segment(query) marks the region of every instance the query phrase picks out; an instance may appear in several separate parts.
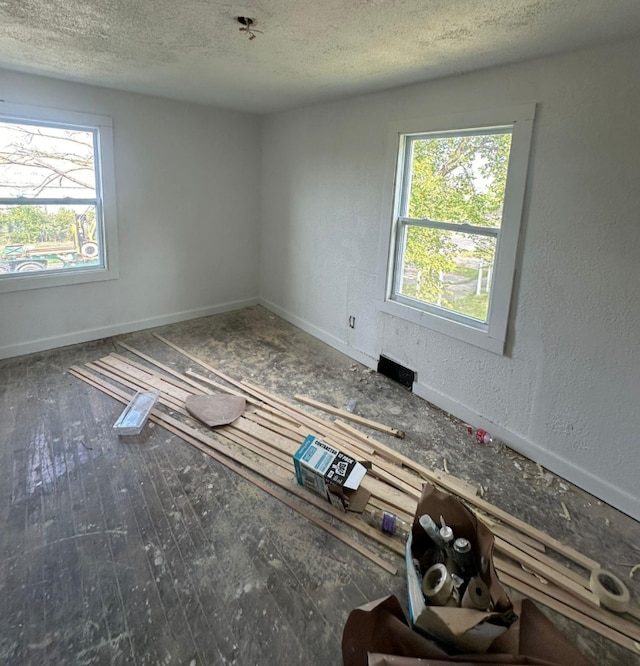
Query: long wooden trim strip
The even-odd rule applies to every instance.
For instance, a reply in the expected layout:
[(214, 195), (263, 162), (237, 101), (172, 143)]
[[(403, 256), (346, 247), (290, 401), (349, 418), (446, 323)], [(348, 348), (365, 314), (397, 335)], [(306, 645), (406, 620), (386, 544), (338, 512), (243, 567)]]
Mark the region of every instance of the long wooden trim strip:
[(200, 385), (190, 379), (185, 377), (175, 370), (146, 354), (118, 340), (117, 344), (128, 351), (158, 368), (162, 369), (166, 373), (175, 377), (181, 381), (190, 385), (204, 393), (208, 391)]
[(303, 427), (298, 420), (286, 415), (280, 410), (271, 406), (263, 403), (255, 412), (266, 418), (276, 421), (279, 425), (294, 429)]
[(252, 451), (263, 459), (268, 461), (290, 476), (292, 475), (291, 462), (290, 458), (281, 454), (273, 448), (271, 450), (258, 440), (250, 438), (240, 431), (225, 428), (216, 432), (216, 435), (225, 439), (244, 449)]
[(527, 554), (515, 548), (506, 542), (496, 538), (496, 549), (524, 565), (531, 570), (557, 585), (559, 587), (588, 603), (599, 608), (600, 604), (598, 597), (589, 590), (567, 577), (563, 573), (559, 572)]
[[(87, 363), (86, 366), (106, 376), (130, 387), (140, 387), (147, 391), (150, 388), (161, 391), (161, 400), (164, 400), (166, 405), (172, 408), (184, 411), (184, 392), (181, 392), (182, 399), (173, 394), (173, 390), (167, 391), (167, 384), (161, 379), (153, 375), (144, 374), (134, 369), (133, 370), (123, 369), (118, 365), (109, 360), (109, 356), (92, 363)], [(176, 406), (174, 408), (167, 403), (171, 403)]]
[(585, 555), (566, 545), (542, 531), (522, 521), (503, 510), (478, 497), (464, 497), (468, 502), (500, 519), (503, 522), (536, 539), (563, 556), (590, 571), (596, 568), (600, 568), (599, 563)]
[(640, 620), (640, 609), (634, 606), (630, 606), (625, 613), (625, 615), (632, 617), (636, 620)]
[[(114, 372), (109, 369), (102, 367), (97, 363), (87, 363), (86, 367), (135, 391), (155, 389), (155, 387), (147, 384), (142, 380), (137, 379), (124, 376), (120, 373)], [(169, 409), (180, 413), (186, 416), (189, 416), (185, 409), (170, 396), (161, 391), (158, 401)]]
[(485, 513), (477, 510), (476, 515), (490, 528), (494, 535), (499, 536), (520, 549), (523, 544), (541, 553), (546, 553), (546, 548), (543, 544), (528, 536), (504, 525)]
[[(363, 445), (369, 446), (372, 450), (376, 450), (376, 447), (379, 443), (370, 436), (347, 423), (337, 418), (333, 423), (339, 429), (343, 431)], [(388, 459), (397, 464), (402, 464), (402, 458), (400, 454), (391, 449)]]
[(623, 619), (619, 616), (602, 608), (596, 608), (586, 603), (583, 603), (568, 593), (554, 585), (543, 583), (534, 576), (524, 571), (518, 566), (498, 557), (494, 557), (494, 564), (497, 570), (533, 587), (542, 593), (567, 605), (636, 641), (640, 641), (640, 625)]
[(111, 359), (125, 364), (130, 367), (139, 371), (159, 378), (176, 388), (192, 394), (196, 392), (201, 394), (203, 393), (207, 394), (211, 393), (207, 388), (194, 382), (174, 371), (167, 366), (163, 366), (175, 374), (167, 374), (158, 371), (155, 367), (151, 368), (140, 363), (128, 357), (113, 352), (101, 360)]
[(526, 595), (553, 610), (599, 634), (636, 654), (640, 653), (638, 646), (633, 640), (596, 620), (578, 611), (571, 607), (552, 598), (529, 585), (503, 572), (500, 576), (501, 582), (510, 587)]
[(187, 351), (160, 335), (153, 333), (153, 336), (176, 351), (197, 364), (206, 369), (230, 384), (243, 391), (244, 389), (240, 382), (211, 366), (194, 355)]
[(134, 367), (129, 364), (111, 356), (107, 356), (94, 362), (94, 365), (110, 369), (111, 371), (144, 383), (155, 388), (183, 405), (187, 397), (192, 394), (192, 391), (186, 391), (169, 383), (163, 378), (156, 374), (142, 371)]
[(318, 416), (300, 408), (284, 399), (257, 386), (251, 383), (244, 381), (239, 384), (244, 388), (251, 391), (265, 402), (277, 408), (282, 412), (287, 415), (298, 419), (302, 425), (312, 428), (315, 433), (322, 436), (329, 443), (340, 446), (348, 442), (348, 440), (343, 432), (332, 423)]
[(377, 455), (394, 464), (411, 470), (422, 478), (460, 496), (475, 495), (475, 488), (468, 483), (449, 474), (428, 468), (396, 451), (340, 420), (336, 420), (335, 425), (347, 433), (358, 442), (362, 442), (371, 447)]
[(258, 407), (264, 408), (265, 406), (262, 401), (247, 394), (249, 392), (236, 390), (226, 385), (221, 384), (199, 374), (190, 369), (187, 369), (184, 374), (195, 379), (198, 382), (206, 384), (218, 390), (233, 395), (245, 398), (246, 401), (251, 404)]
[(376, 464), (372, 464), (372, 466), (368, 473), (372, 475), (392, 487), (402, 492), (406, 495), (411, 498), (416, 502), (421, 498), (422, 490), (418, 490), (406, 482), (390, 473), (380, 466)]
[(270, 430), (280, 435), (291, 439), (295, 439), (300, 442), (304, 441), (304, 435), (298, 430), (294, 430), (289, 426), (284, 426), (280, 425), (274, 420), (264, 418), (259, 412), (245, 412), (244, 416), (249, 419)]
[[(586, 590), (589, 590), (589, 582), (587, 578), (572, 570), (556, 560), (541, 552), (529, 547), (523, 543), (517, 544), (500, 536), (495, 533), (495, 543), (496, 547), (499, 551), (507, 553), (513, 559), (521, 560), (518, 550), (519, 551), (539, 562), (544, 566), (554, 570), (559, 574), (571, 580)], [(518, 557), (516, 559), (514, 553), (518, 553)]]
[(296, 394), (293, 398), (298, 401), (331, 414), (341, 417), (367, 427), (401, 439), (405, 437), (404, 431), (397, 429), (352, 413), (315, 400), (307, 396)]

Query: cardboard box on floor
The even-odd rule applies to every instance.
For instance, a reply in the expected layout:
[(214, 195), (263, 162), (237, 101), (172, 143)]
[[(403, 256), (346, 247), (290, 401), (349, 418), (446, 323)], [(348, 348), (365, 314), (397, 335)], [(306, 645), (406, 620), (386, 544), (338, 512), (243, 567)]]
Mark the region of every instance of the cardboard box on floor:
[(335, 506), (340, 509), (358, 512), (362, 512), (370, 497), (370, 493), (359, 486), (367, 471), (365, 466), (352, 457), (309, 434), (294, 455), (293, 460), (298, 484), (307, 488), (327, 499)]

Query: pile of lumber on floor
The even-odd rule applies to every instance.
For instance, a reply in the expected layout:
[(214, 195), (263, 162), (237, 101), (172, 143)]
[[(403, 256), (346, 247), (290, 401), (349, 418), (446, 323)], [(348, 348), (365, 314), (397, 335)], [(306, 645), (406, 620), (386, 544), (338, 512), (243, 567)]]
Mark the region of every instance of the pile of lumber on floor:
[[(119, 345), (145, 363), (115, 353), (82, 367), (73, 366), (70, 373), (126, 405), (135, 391), (160, 390), (159, 407), (152, 412), (152, 420), (277, 498), (390, 573), (398, 571), (396, 566), (350, 534), (321, 518), (311, 505), (373, 540), (390, 552), (404, 556), (404, 544), (369, 525), (358, 515), (341, 511), (296, 483), (293, 472), (292, 456), (308, 434), (313, 434), (359, 460), (368, 460), (372, 466), (361, 484), (371, 493), (370, 508), (391, 512), (411, 524), (425, 480), (461, 499), (495, 534), (494, 564), (503, 583), (634, 652), (640, 652), (640, 611), (631, 607), (625, 615), (613, 613), (600, 606), (599, 600), (589, 589), (589, 574), (600, 567), (599, 563), (477, 496), (475, 487), (448, 474), (425, 467), (346, 423), (344, 418), (400, 438), (403, 432), (306, 399), (302, 401), (342, 417), (332, 422), (245, 381), (232, 378), (164, 338), (156, 337), (205, 370), (206, 376), (190, 370), (183, 374), (124, 343)], [(247, 411), (232, 424), (211, 430), (194, 421), (184, 408), (187, 396), (223, 392), (241, 395), (247, 400)]]

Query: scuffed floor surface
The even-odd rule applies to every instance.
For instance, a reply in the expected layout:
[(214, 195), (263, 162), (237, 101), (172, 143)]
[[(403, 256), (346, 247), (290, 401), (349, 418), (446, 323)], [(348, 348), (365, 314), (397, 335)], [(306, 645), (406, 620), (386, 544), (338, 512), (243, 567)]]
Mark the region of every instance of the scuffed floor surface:
[[(392, 593), (406, 606), (402, 561), (397, 557), (400, 574), (393, 577), (233, 473), (157, 426), (148, 426), (139, 437), (120, 439), (110, 430), (122, 405), (67, 374), (68, 368), (117, 351), (115, 338), (0, 362), (0, 663), (23, 664), (254, 665), (340, 665), (340, 641), (345, 620), (353, 607)], [(357, 414), (406, 430), (404, 441), (370, 433), (414, 459), (486, 487), (485, 498), (597, 559), (627, 582), (637, 603), (640, 598), (640, 585), (627, 577), (632, 566), (640, 561), (640, 525), (506, 448), (478, 446), (458, 422), (386, 378), (372, 372), (258, 307), (157, 329), (166, 337), (237, 378), (247, 379), (287, 398), (299, 392), (342, 408), (355, 399)], [(640, 664), (640, 658), (550, 611), (549, 615), (598, 666)], [(193, 365), (144, 331), (119, 338), (181, 371)], [(563, 501), (572, 519), (563, 518)]]

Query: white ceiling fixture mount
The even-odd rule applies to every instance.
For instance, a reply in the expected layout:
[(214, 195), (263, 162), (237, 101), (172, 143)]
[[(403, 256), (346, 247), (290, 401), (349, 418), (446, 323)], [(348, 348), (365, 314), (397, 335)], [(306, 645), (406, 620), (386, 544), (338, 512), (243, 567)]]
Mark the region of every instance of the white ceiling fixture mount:
[(247, 35), (249, 40), (255, 39), (257, 33), (263, 34), (262, 31), (255, 29), (256, 20), (255, 19), (243, 16), (239, 16), (235, 19), (240, 25), (239, 30)]

